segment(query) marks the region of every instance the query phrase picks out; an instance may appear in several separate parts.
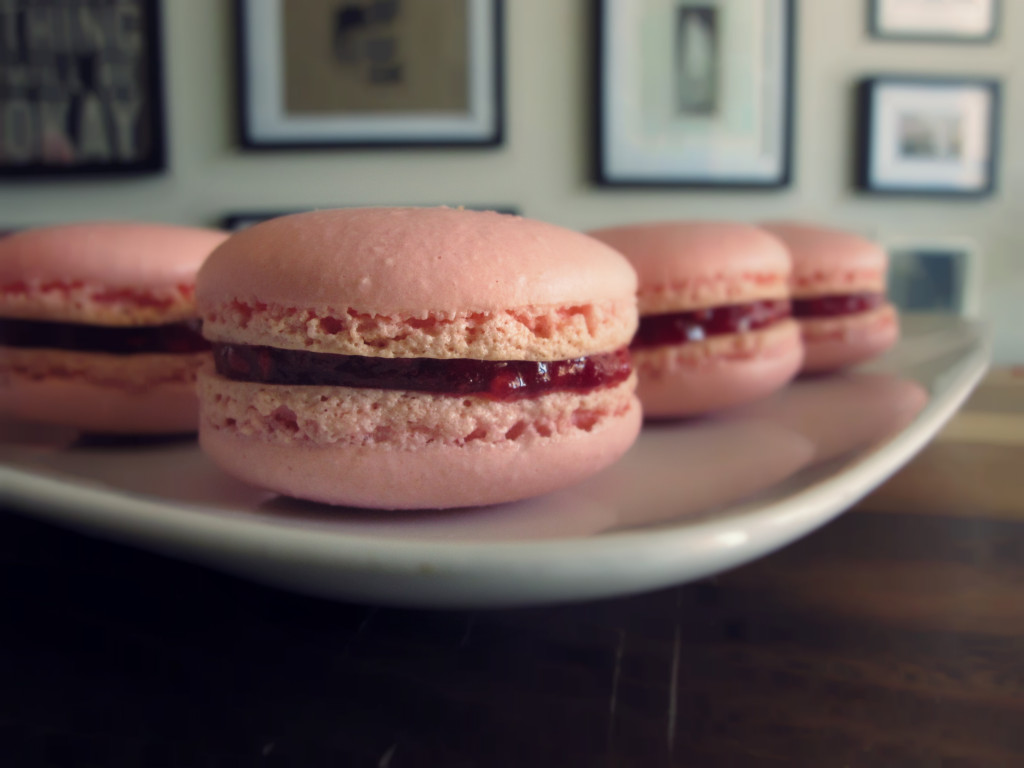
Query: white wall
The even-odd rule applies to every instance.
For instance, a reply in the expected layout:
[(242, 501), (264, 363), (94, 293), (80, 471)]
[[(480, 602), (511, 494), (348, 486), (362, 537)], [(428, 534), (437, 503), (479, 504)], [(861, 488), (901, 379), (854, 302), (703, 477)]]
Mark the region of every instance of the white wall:
[[(1024, 147), (1016, 139), (1024, 125), (1024, 0), (1004, 0), (1000, 34), (996, 42), (980, 45), (882, 42), (865, 33), (865, 0), (799, 0), (795, 184), (780, 192), (637, 191), (596, 188), (589, 181), (591, 126), (590, 0), (506, 0), (507, 140), (498, 149), (240, 152), (234, 145), (235, 106), (232, 67), (232, 15), (229, 0), (163, 0), (170, 170), (158, 177), (109, 181), (0, 181), (0, 226), (27, 226), (74, 219), (129, 218), (208, 225), (229, 211), (357, 204), (442, 203), (512, 204), (528, 215), (579, 228), (641, 220), (702, 217), (753, 220), (772, 217), (805, 218), (859, 230), (881, 238), (965, 236), (975, 240), (983, 257), (982, 311), (995, 325), (997, 362), (1024, 364)], [(997, 195), (979, 201), (871, 197), (854, 193), (850, 186), (850, 157), (854, 141), (853, 84), (861, 77), (876, 73), (916, 73), (999, 76), (1004, 82), (1003, 136)]]

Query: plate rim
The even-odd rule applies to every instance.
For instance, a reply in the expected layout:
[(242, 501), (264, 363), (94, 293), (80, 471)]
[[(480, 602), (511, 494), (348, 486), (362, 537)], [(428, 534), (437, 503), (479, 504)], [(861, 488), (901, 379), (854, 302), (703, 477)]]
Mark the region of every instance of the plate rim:
[[(463, 578), (468, 574), (524, 574), (544, 565), (549, 575), (574, 572), (574, 578), (626, 550), (630, 558), (662, 560), (685, 550), (691, 560), (668, 571), (685, 572), (711, 558), (726, 564), (707, 573), (721, 571), (783, 546), (829, 522), (892, 475), (926, 445), (961, 406), (988, 368), (992, 339), (982, 323), (960, 321), (956, 327), (975, 329), (963, 355), (943, 374), (951, 377), (940, 400), (932, 392), (927, 404), (908, 426), (847, 464), (842, 471), (819, 480), (791, 494), (753, 507), (750, 501), (730, 505), (721, 516), (678, 518), (670, 523), (547, 540), (464, 541), (393, 539), (360, 532), (332, 531), (328, 525), (290, 525), (240, 510), (206, 504), (172, 501), (5, 465), (0, 465), (0, 498), (36, 517), (92, 534), (113, 533), (115, 539), (185, 560), (211, 564), (210, 553), (237, 555), (256, 552), (280, 565), (292, 561), (380, 575), (442, 575)], [(581, 590), (559, 589), (551, 599), (568, 598)], [(410, 599), (409, 604), (440, 604), (445, 601)], [(648, 560), (632, 570), (648, 570), (654, 565)], [(228, 568), (232, 572), (252, 576), (251, 570)]]

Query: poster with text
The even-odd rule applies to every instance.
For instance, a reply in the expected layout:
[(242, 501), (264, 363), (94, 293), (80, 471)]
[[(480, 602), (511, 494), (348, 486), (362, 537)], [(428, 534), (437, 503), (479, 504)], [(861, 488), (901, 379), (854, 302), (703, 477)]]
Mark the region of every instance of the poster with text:
[(160, 171), (165, 165), (160, 65), (158, 0), (0, 0), (0, 176), (22, 175), (144, 173)]

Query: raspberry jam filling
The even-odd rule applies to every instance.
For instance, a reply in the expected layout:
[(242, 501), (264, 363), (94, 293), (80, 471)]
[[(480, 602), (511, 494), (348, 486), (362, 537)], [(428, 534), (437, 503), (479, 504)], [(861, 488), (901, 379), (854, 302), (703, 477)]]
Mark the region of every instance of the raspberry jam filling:
[(822, 296), (792, 300), (793, 314), (797, 317), (828, 317), (854, 314), (868, 311), (878, 307), (886, 300), (883, 293), (866, 292), (862, 293)]
[(210, 345), (201, 335), (198, 320), (155, 326), (105, 326), (18, 319), (0, 319), (0, 345), (11, 347), (60, 349), (72, 351), (97, 352), (124, 355), (142, 353), (193, 353), (209, 349)]
[(463, 359), (405, 358), (381, 358), (333, 354), (259, 346), (214, 343), (213, 350), (217, 373), (232, 380), (271, 384), (335, 386), (403, 390), (459, 396), (476, 395), (507, 401), (560, 391), (583, 392), (613, 386), (626, 380), (632, 369), (628, 349), (558, 361), (495, 361)]
[(761, 329), (788, 317), (791, 313), (789, 300), (779, 299), (775, 300), (764, 300), (741, 304), (714, 307), (706, 309), (674, 313), (650, 315), (641, 317), (638, 329), (631, 346), (637, 348), (679, 344), (689, 341), (700, 341), (711, 336), (746, 332)]

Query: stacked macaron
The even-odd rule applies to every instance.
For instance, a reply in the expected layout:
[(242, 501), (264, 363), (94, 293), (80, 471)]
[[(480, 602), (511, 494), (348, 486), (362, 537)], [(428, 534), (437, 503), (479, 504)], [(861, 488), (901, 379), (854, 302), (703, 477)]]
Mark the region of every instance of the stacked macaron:
[(879, 355), (894, 344), (899, 334), (898, 314), (886, 298), (887, 254), (878, 244), (854, 234), (835, 229), (796, 223), (777, 222), (765, 224), (764, 228), (782, 241), (789, 250), (793, 264), (791, 287), (793, 312), (800, 325), (805, 351), (804, 372), (826, 372), (864, 362)]
[(195, 276), (204, 258), (227, 237), (213, 230), (150, 224), (114, 223), (84, 223), (21, 231), (0, 240), (0, 415), (88, 430), (115, 433), (172, 433), (196, 430), (195, 374), (208, 347), (198, 331), (194, 299)]
[(501, 502), (535, 495), (578, 481), (615, 461), (636, 439), (641, 418), (627, 346), (637, 326), (635, 272), (616, 251), (584, 235), (544, 223), (500, 214), (446, 209), (396, 208), (322, 211), (279, 218), (237, 233), (213, 253), (200, 272), (196, 295), (206, 338), (212, 343), (214, 364), (200, 373), (200, 444), (225, 471), (276, 492), (323, 502), (381, 508), (452, 507)]
[(788, 292), (790, 262), (785, 249), (775, 238), (754, 226), (720, 222), (663, 222), (601, 229), (589, 233), (624, 254), (638, 272), (639, 329), (630, 347), (639, 378), (638, 392), (646, 416), (660, 418), (701, 414), (761, 398), (786, 384), (799, 371), (802, 355), (797, 326), (791, 319)]

